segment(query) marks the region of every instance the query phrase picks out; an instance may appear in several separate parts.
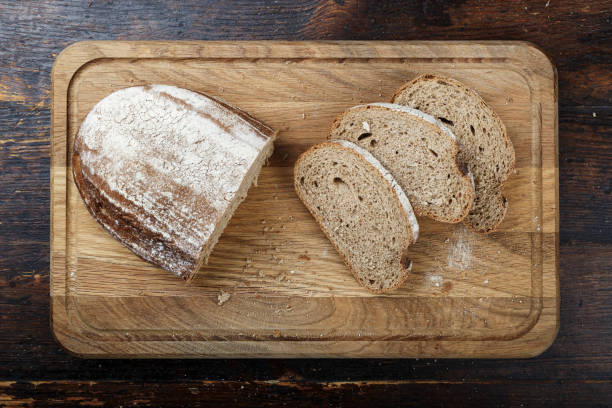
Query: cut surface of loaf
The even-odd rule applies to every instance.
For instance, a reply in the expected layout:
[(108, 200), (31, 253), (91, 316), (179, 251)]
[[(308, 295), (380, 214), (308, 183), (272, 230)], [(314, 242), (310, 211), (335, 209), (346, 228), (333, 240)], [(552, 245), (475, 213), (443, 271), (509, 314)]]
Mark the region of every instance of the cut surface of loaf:
[(460, 222), (467, 214), (472, 204), (473, 196), (473, 185), (470, 177), (462, 172), (457, 163), (458, 145), (454, 135), (439, 122), (429, 115), (408, 107), (386, 103), (375, 103), (352, 107), (342, 114), (334, 121), (329, 138), (348, 140), (367, 150), (389, 170), (404, 190), (417, 214), (426, 216), (442, 222), (453, 223)]
[(502, 187), (515, 166), (515, 155), (512, 143), (501, 120), (476, 92), (456, 80), (430, 74), (426, 74), (418, 77), (398, 90), (392, 99), (393, 103), (409, 106), (429, 114), (441, 121), (457, 136), (460, 147), (458, 158), (460, 165), (464, 166), (473, 175), (475, 184), (475, 194), (472, 208), (463, 222), (468, 226), (478, 232), (485, 233), (493, 231), (502, 221), (507, 209), (507, 201), (502, 195)]
[(370, 153), (347, 141), (341, 140), (326, 142), (312, 147), (298, 158), (294, 168), (294, 184), (298, 196), (312, 214), (360, 284), (373, 292), (385, 292), (396, 288), (407, 278), (412, 263), (406, 258), (406, 248), (417, 240), (419, 227), (408, 199), (391, 175)]
[(153, 85), (127, 88), (112, 93), (96, 104), (83, 121), (74, 142), (72, 162), (75, 183), (90, 213), (109, 233), (137, 255), (187, 280), (192, 278), (210, 253), (237, 206), (246, 196), (248, 188), (255, 182), (261, 168), (273, 150), (274, 131), (238, 109), (213, 98), (188, 90), (166, 85)]

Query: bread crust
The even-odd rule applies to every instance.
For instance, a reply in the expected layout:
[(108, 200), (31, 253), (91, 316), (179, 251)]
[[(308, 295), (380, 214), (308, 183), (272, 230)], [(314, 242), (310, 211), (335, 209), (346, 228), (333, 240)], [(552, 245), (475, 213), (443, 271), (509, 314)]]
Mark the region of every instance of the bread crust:
[(463, 220), (463, 224), (467, 226), (472, 231), (483, 234), (488, 234), (494, 231), (503, 221), (506, 215), (508, 206), (508, 202), (502, 193), (504, 187), (507, 181), (515, 169), (515, 153), (512, 142), (507, 133), (507, 130), (500, 117), (484, 100), (476, 91), (455, 79), (437, 74), (427, 73), (418, 76), (400, 87), (392, 96), (391, 100), (392, 104), (400, 94), (415, 84), (422, 81), (442, 81), (451, 84), (476, 97), (479, 101), (484, 109), (491, 115), (498, 124), (502, 130), (507, 149), (511, 152), (511, 162), (508, 168), (508, 171), (500, 185), (497, 199), (500, 208), (503, 208), (503, 214), (493, 226), (485, 230), (479, 230), (469, 223)]
[[(359, 284), (371, 292), (378, 294), (387, 293), (395, 290), (405, 282), (411, 270), (411, 264), (409, 268), (404, 268), (404, 273), (393, 286), (383, 289), (375, 289), (365, 286), (359, 278), (357, 273), (350, 264), (346, 255), (342, 252), (323, 226), (321, 218), (315, 213), (311, 206), (307, 204), (298, 187), (297, 175), (295, 174), (295, 170), (303, 159), (313, 151), (322, 148), (329, 148), (342, 150), (346, 153), (351, 154), (362, 159), (364, 163), (371, 167), (372, 171), (380, 174), (379, 170), (354, 150), (331, 141), (328, 141), (312, 146), (298, 157), (294, 166), (294, 188), (298, 197), (311, 214), (325, 235), (342, 259), (344, 263)], [(403, 266), (402, 262), (408, 247), (415, 243), (414, 232), (411, 228), (411, 239), (402, 245), (403, 249), (398, 263)], [(391, 184), (381, 174), (381, 178), (385, 181), (385, 186), (396, 200), (399, 207), (403, 208), (401, 203)], [(411, 225), (410, 220), (408, 215), (404, 213), (405, 221), (408, 225)]]
[[(417, 215), (427, 217), (439, 222), (448, 223), (452, 224), (461, 222), (468, 214), (473, 204), (475, 192), (473, 187), (467, 190), (470, 192), (469, 203), (459, 216), (449, 221), (442, 219), (429, 211), (413, 206), (414, 211)], [(459, 144), (456, 138), (452, 138), (447, 132), (443, 132), (455, 146), (454, 163), (457, 171), (465, 181), (469, 185), (473, 186), (470, 176), (460, 166), (457, 158), (459, 151)], [(328, 136), (328, 141), (332, 138), (331, 134), (340, 124), (343, 118), (348, 112), (348, 110), (343, 112), (335, 118), (331, 125), (330, 132)], [(378, 105), (362, 105), (356, 108), (359, 109), (382, 109), (392, 111), (390, 108)], [(433, 124), (423, 119), (423, 123), (435, 130), (440, 130)]]
[[(143, 237), (163, 243), (163, 238), (149, 230), (134, 219), (135, 213), (123, 209), (131, 207), (129, 203), (113, 191), (106, 191), (115, 202), (120, 202), (122, 206), (116, 206), (102, 194), (95, 184), (99, 185), (104, 182), (98, 179), (95, 183), (89, 180), (96, 177), (85, 170), (82, 166), (80, 154), (76, 150), (72, 158), (73, 174), (74, 181), (87, 209), (96, 221), (118, 241), (144, 260), (159, 265), (160, 261), (150, 256), (150, 250), (146, 251), (134, 246), (139, 241), (143, 241)], [(186, 281), (188, 277), (188, 270), (196, 265), (198, 259), (181, 250), (170, 242), (164, 242), (167, 254), (175, 254), (169, 261), (177, 265), (184, 265), (181, 270), (171, 270)], [(118, 220), (117, 225), (114, 220)]]
[[(203, 254), (211, 242), (210, 237), (197, 252), (187, 250), (179, 245), (172, 237), (165, 236), (150, 229), (138, 221), (138, 217), (147, 215), (146, 210), (130, 202), (124, 198), (116, 191), (110, 188), (106, 182), (83, 164), (81, 154), (89, 148), (83, 144), (81, 132), (84, 120), (75, 138), (72, 159), (72, 172), (75, 184), (89, 212), (100, 225), (122, 244), (144, 260), (160, 266), (187, 281), (191, 280), (196, 274), (203, 259)], [(200, 93), (198, 94), (213, 100), (224, 108), (244, 119), (258, 130), (266, 140), (266, 146), (274, 140), (276, 132), (239, 109), (210, 96)], [(225, 213), (219, 213), (214, 222), (216, 226)], [(199, 207), (204, 208), (210, 204), (200, 200)], [(162, 96), (172, 99), (171, 94)], [(181, 104), (180, 99), (174, 103)], [(265, 146), (261, 151), (265, 151)]]

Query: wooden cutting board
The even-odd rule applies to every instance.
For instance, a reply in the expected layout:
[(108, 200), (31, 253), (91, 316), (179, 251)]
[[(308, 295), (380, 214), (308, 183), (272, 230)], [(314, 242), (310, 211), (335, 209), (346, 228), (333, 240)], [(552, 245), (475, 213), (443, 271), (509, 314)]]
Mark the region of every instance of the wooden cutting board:
[[(545, 54), (524, 42), (120, 42), (80, 42), (64, 50), (55, 62), (52, 75), (51, 268), (52, 329), (60, 344), (78, 356), (95, 357), (525, 357), (541, 354), (555, 339), (559, 323), (558, 258), (558, 173), (556, 72)], [(325, 139), (333, 118), (351, 105), (388, 100), (399, 86), (425, 71), (449, 75), (476, 89), (501, 117), (516, 148), (517, 170), (504, 188), (510, 209), (498, 232), (480, 236), (459, 225), (448, 225), (421, 219), (421, 238), (410, 250), (414, 271), (400, 289), (389, 295), (374, 295), (359, 286), (298, 198), (292, 188), (292, 167), (298, 155), (310, 146)], [(213, 95), (240, 107), (280, 131), (273, 157), (224, 232), (209, 261), (190, 286), (168, 273), (143, 261), (112, 238), (89, 215), (73, 183), (70, 162), (73, 138), (82, 120), (95, 103), (113, 91), (126, 87), (154, 83), (170, 84)], [(222, 292), (231, 296), (219, 305)]]

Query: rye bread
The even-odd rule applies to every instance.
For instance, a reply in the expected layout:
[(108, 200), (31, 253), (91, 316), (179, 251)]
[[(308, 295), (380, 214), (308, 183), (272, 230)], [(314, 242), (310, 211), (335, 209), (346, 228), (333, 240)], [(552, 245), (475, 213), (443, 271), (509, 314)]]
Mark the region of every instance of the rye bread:
[(418, 224), (408, 199), (391, 175), (371, 154), (352, 143), (344, 140), (326, 142), (313, 146), (299, 157), (294, 168), (294, 184), (298, 196), (312, 214), (360, 284), (374, 292), (385, 292), (395, 289), (407, 278), (412, 263), (407, 259), (406, 250), (418, 238)]
[(367, 150), (375, 157), (391, 172), (408, 197), (416, 213), (445, 223), (456, 223), (461, 221), (467, 214), (472, 204), (474, 187), (471, 178), (462, 172), (457, 163), (457, 156), (459, 149), (455, 136), (443, 124), (423, 112), (403, 106), (386, 103), (374, 103), (352, 107), (342, 114), (333, 123), (329, 138), (348, 140)]
[(192, 278), (207, 258), (236, 208), (245, 198), (249, 187), (256, 182), (260, 169), (272, 152), (276, 132), (238, 109), (216, 99), (188, 90), (166, 85), (154, 85), (127, 88), (114, 92), (97, 103), (83, 121), (74, 142), (72, 165), (74, 180), (89, 212), (109, 233), (137, 255), (187, 280)]
[(481, 233), (491, 232), (502, 222), (507, 210), (507, 201), (502, 195), (502, 187), (515, 167), (515, 155), (512, 143), (500, 118), (475, 91), (456, 80), (436, 75), (427, 74), (418, 77), (402, 87), (396, 92), (391, 101), (396, 104), (405, 105), (422, 111), (442, 121), (458, 138), (460, 149), (458, 157), (459, 163), (473, 175), (475, 184), (475, 192), (474, 201), (469, 213), (463, 221), (470, 228)]

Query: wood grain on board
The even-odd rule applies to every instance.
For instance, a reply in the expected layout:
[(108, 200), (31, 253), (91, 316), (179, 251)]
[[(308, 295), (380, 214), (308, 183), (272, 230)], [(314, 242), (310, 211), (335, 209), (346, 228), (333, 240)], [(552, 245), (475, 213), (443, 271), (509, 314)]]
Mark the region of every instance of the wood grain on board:
[[(550, 61), (532, 45), (519, 42), (84, 42), (69, 47), (57, 59), (52, 73), (51, 280), (53, 331), (60, 342), (72, 352), (85, 356), (178, 357), (299, 357), (525, 357), (539, 354), (552, 343), (558, 328), (558, 174), (556, 76)], [(421, 238), (410, 250), (414, 273), (398, 291), (388, 295), (374, 295), (359, 286), (296, 196), (292, 186), (292, 166), (297, 156), (311, 145), (325, 139), (332, 119), (348, 107), (364, 102), (387, 101), (400, 85), (422, 72), (435, 72), (452, 76), (475, 88), (502, 118), (516, 149), (517, 171), (504, 188), (510, 211), (499, 229), (491, 235), (476, 235), (460, 225), (447, 225), (421, 219)], [(190, 286), (164, 271), (141, 260), (108, 235), (89, 215), (74, 185), (68, 164), (76, 129), (94, 104), (110, 93), (123, 87), (153, 83), (171, 84), (220, 97), (280, 130), (274, 157), (232, 219), (208, 261)], [(228, 302), (218, 305), (220, 291), (231, 294)]]

